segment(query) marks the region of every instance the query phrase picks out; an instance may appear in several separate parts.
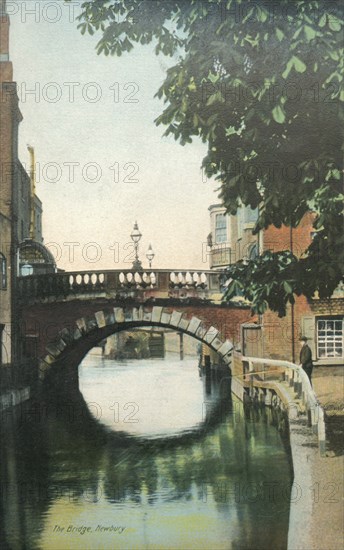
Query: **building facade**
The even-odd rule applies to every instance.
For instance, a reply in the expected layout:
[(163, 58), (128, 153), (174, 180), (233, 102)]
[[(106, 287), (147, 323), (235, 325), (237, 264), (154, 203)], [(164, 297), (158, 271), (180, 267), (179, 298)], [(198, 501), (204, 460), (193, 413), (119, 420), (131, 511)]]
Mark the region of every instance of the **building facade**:
[(208, 236), (208, 251), (211, 269), (221, 269), (240, 260), (253, 258), (258, 254), (259, 244), (259, 235), (253, 235), (253, 231), (258, 217), (258, 209), (253, 210), (248, 207), (242, 207), (238, 209), (237, 215), (233, 216), (227, 215), (224, 207), (220, 204), (214, 204), (209, 207), (211, 232)]
[[(299, 363), (300, 336), (307, 337), (315, 364), (320, 366), (344, 364), (344, 285), (336, 289), (330, 299), (320, 300), (316, 295), (312, 300), (308, 300), (303, 296), (295, 297), (295, 305), (288, 305), (286, 318), (279, 318), (275, 313), (268, 311), (262, 317), (263, 352), (265, 356), (269, 356), (273, 358), (284, 358)], [(272, 225), (262, 233), (263, 250), (279, 251), (289, 249), (298, 257), (302, 255), (311, 243), (313, 231), (313, 213), (307, 213), (297, 228), (293, 228), (282, 226), (279, 230)]]
[(0, 264), (1, 272), (0, 295), (0, 335), (1, 339), (0, 346), (1, 350), (0, 355), (2, 365), (15, 360), (15, 332), (13, 328), (13, 314), (15, 295), (16, 274), (15, 245), (18, 239), (15, 200), (17, 183), (16, 179), (17, 175), (15, 167), (18, 161), (18, 129), (22, 116), (19, 109), (16, 86), (13, 80), (13, 68), (9, 58), (9, 18), (6, 12), (6, 2), (1, 0), (0, 7), (0, 135)]
[(10, 21), (6, 9), (6, 0), (0, 0), (0, 365), (19, 362), (21, 355), (21, 347), (19, 337), (19, 329), (16, 325), (16, 313), (17, 309), (16, 296), (17, 279), (20, 274), (19, 269), (20, 244), (30, 237), (42, 243), (42, 203), (33, 192), (33, 181), (27, 173), (18, 158), (18, 137), (19, 125), (22, 120), (22, 115), (20, 111), (16, 84), (13, 80), (13, 69), (9, 53), (9, 37)]
[[(321, 300), (315, 297), (311, 300), (295, 296), (295, 304), (287, 306), (287, 315), (280, 319), (277, 314), (269, 310), (263, 315), (258, 316), (256, 322), (246, 324), (241, 327), (241, 354), (249, 356), (270, 357), (299, 363), (299, 337), (304, 336), (308, 338), (314, 361), (318, 365), (344, 365), (344, 286), (337, 289), (329, 300)], [(259, 213), (246, 207), (239, 209), (236, 216), (227, 215), (224, 208), (220, 203), (209, 206), (211, 232), (208, 238), (208, 256), (211, 269), (223, 269), (238, 261), (252, 259), (267, 250), (274, 252), (290, 250), (299, 258), (311, 243), (313, 231), (313, 213), (307, 213), (296, 228), (271, 226), (254, 236), (252, 231)]]
[(31, 239), (41, 243), (43, 242), (42, 229), (42, 216), (43, 212), (42, 203), (35, 193), (34, 188), (34, 184), (31, 179), (35, 177), (33, 170), (31, 168), (31, 178), (27, 173), (19, 159), (15, 168), (16, 184), (14, 187), (15, 198), (14, 196), (14, 203), (16, 206), (17, 232), (19, 242), (22, 242), (26, 239)]

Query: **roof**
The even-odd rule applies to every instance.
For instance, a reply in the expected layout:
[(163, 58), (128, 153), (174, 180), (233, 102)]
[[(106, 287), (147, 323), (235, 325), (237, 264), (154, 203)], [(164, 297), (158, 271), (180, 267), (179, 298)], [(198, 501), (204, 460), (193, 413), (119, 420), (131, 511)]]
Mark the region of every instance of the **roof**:
[(28, 256), (32, 256), (33, 263), (34, 263), (35, 257), (39, 256), (44, 259), (46, 264), (52, 265), (56, 267), (55, 259), (51, 252), (41, 243), (30, 239), (26, 239), (19, 244), (19, 249), (20, 253), (24, 252), (28, 253)]
[(225, 206), (221, 203), (214, 203), (216, 204), (211, 204), (208, 208), (209, 212), (210, 211), (215, 208), (221, 208), (225, 210)]

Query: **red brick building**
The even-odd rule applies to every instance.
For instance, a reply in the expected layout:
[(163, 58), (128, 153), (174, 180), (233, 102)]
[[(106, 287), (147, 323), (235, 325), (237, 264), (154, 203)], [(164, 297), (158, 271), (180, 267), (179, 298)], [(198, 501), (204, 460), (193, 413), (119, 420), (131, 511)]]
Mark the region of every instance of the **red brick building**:
[[(300, 336), (307, 336), (316, 365), (344, 365), (344, 286), (336, 290), (330, 300), (320, 300), (315, 297), (310, 302), (304, 296), (296, 297), (294, 306), (288, 305), (286, 317), (280, 318), (276, 313), (269, 311), (259, 317), (257, 322), (241, 325), (241, 353), (248, 355), (288, 360), (298, 363), (300, 346), (299, 342)], [(209, 208), (211, 217), (211, 233), (208, 239), (210, 263), (211, 268), (222, 268), (241, 259), (250, 258), (255, 253), (270, 250), (274, 252), (286, 250), (292, 250), (295, 255), (300, 257), (311, 243), (313, 229), (312, 224), (313, 214), (306, 214), (297, 228), (283, 226), (279, 229), (272, 226), (256, 235), (252, 235), (254, 211), (248, 212), (246, 208), (236, 216), (225, 215), (225, 209), (220, 205), (213, 205)]]
[[(310, 302), (304, 297), (297, 297), (294, 306), (289, 306), (286, 318), (278, 318), (277, 314), (270, 312), (265, 313), (262, 320), (263, 344), (264, 356), (270, 356), (274, 358), (283, 358), (298, 362), (299, 350), (299, 336), (305, 336), (309, 339), (308, 343), (312, 350), (313, 357), (317, 365), (344, 365), (344, 348), (343, 344), (344, 330), (344, 287), (337, 289), (331, 298), (327, 300), (321, 300), (315, 297)], [(312, 224), (313, 215), (310, 213), (305, 215), (299, 226), (295, 228), (283, 227), (278, 229), (271, 225), (263, 234), (263, 250), (271, 250), (275, 251), (289, 249), (298, 257), (306, 250), (311, 242), (313, 229)]]

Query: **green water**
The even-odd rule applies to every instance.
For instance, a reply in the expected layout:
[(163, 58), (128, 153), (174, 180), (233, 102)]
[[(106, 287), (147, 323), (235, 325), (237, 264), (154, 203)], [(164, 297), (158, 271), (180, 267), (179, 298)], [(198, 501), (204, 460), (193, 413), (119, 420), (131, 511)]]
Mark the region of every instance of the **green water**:
[(172, 356), (164, 360), (129, 361), (125, 365), (90, 355), (79, 368), (81, 395), (66, 400), (60, 395), (55, 403), (52, 398), (3, 412), (1, 438), (1, 549), (184, 549), (286, 549), (292, 475), (288, 443), (282, 432), (283, 420), (270, 410), (246, 408), (237, 400), (228, 398), (228, 380), (199, 378), (196, 359), (178, 360)]

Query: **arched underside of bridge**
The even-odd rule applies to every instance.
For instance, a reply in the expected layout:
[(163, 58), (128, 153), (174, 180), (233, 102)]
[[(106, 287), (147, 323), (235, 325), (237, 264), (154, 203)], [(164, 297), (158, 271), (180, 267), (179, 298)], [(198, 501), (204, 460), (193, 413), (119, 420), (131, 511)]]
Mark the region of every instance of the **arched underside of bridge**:
[(57, 338), (46, 346), (46, 355), (40, 359), (39, 365), (40, 377), (42, 381), (53, 375), (55, 379), (65, 372), (66, 365), (77, 374), (77, 367), (88, 352), (103, 339), (117, 332), (131, 329), (135, 327), (145, 327), (157, 326), (175, 330), (189, 335), (206, 344), (212, 349), (218, 353), (223, 362), (230, 368), (232, 359), (233, 345), (231, 341), (221, 339), (218, 329), (212, 326), (207, 328), (200, 318), (193, 316), (187, 317), (181, 312), (162, 307), (156, 306), (150, 311), (145, 311), (143, 307), (122, 308), (116, 307), (109, 311), (103, 310), (97, 311), (92, 317), (76, 319), (75, 326), (60, 330)]

